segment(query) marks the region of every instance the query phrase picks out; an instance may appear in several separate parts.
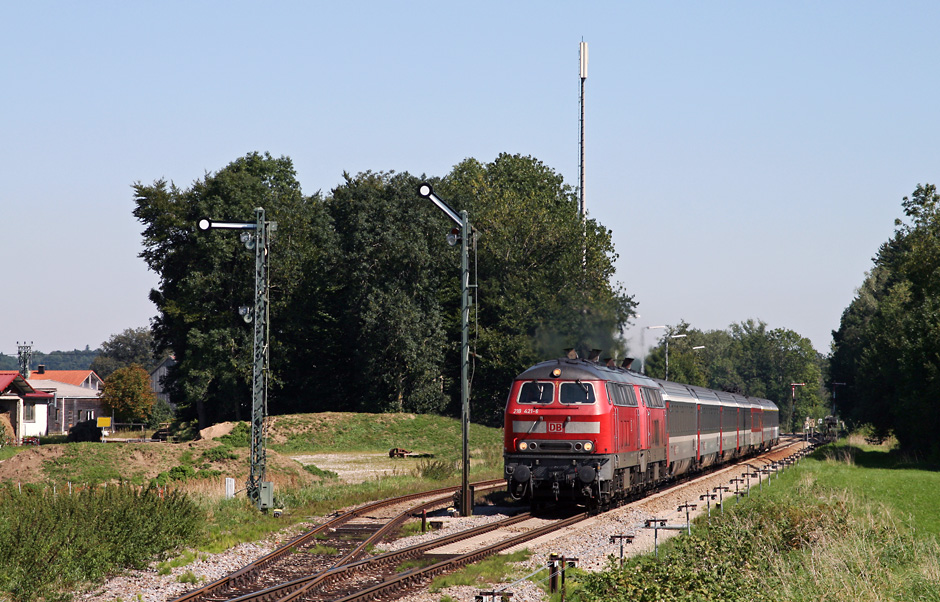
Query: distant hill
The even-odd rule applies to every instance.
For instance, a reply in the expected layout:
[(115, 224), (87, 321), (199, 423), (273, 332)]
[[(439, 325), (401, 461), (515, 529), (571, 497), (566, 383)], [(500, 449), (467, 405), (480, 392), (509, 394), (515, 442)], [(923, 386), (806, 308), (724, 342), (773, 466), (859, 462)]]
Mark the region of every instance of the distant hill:
[[(48, 370), (84, 370), (89, 368), (93, 360), (101, 353), (100, 349), (91, 350), (87, 346), (85, 350), (61, 351), (53, 351), (47, 354), (42, 352), (34, 351), (31, 356), (30, 369), (35, 370), (42, 363)], [(18, 370), (18, 358), (14, 355), (7, 355), (0, 352), (0, 370)]]

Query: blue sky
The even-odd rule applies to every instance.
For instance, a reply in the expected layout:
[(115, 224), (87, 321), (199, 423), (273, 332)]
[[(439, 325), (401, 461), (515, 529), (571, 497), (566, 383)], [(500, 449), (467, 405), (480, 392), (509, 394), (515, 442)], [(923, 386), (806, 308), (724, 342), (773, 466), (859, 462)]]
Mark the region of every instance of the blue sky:
[(95, 347), (115, 332), (146, 325), (155, 311), (146, 296), (157, 280), (138, 257), (141, 227), (132, 216), (132, 184), (164, 178), (184, 187), (252, 150), (292, 157), (305, 193), (329, 192), (345, 172), (390, 170), (441, 176), (467, 156), (490, 162), (500, 152), (533, 155), (578, 185), (578, 43), (589, 42), (590, 62), (586, 90), (586, 195), (589, 214), (611, 229), (619, 255), (617, 278), (640, 303), (638, 324), (626, 334), (636, 340), (643, 326), (688, 321), (697, 328), (718, 329), (751, 318), (798, 331), (825, 354), (840, 317), (901, 212), (900, 201), (920, 183), (936, 183), (940, 158), (938, 106), (939, 4), (931, 2), (674, 2), (670, 3), (576, 2), (85, 2), (0, 2), (0, 208), (6, 221), (0, 249), (9, 274), (0, 301), (0, 352), (16, 353), (16, 341), (31, 340), (38, 351)]

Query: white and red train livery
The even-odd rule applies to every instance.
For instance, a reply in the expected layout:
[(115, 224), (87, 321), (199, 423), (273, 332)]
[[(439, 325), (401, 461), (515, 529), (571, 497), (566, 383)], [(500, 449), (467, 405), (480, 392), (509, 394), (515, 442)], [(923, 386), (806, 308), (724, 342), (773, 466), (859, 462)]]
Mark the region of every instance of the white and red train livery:
[(505, 475), (511, 495), (537, 505), (549, 501), (573, 502), (593, 506), (605, 506), (622, 499), (629, 494), (681, 474), (742, 457), (770, 447), (779, 440), (779, 411), (772, 401), (654, 379), (622, 367), (571, 357), (543, 362), (523, 372), (513, 381), (505, 412), (504, 451)]

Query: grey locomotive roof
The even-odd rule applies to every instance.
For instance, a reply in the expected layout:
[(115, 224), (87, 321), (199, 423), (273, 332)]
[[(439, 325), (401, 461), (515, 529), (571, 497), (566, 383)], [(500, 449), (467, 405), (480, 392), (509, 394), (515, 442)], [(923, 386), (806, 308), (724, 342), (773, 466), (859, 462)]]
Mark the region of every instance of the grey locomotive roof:
[[(652, 387), (657, 387), (655, 381), (641, 374), (620, 368), (612, 368), (582, 359), (576, 359), (560, 358), (539, 363), (518, 375), (515, 380), (608, 380)], [(557, 368), (561, 368), (561, 374), (557, 377), (552, 376), (552, 371)]]

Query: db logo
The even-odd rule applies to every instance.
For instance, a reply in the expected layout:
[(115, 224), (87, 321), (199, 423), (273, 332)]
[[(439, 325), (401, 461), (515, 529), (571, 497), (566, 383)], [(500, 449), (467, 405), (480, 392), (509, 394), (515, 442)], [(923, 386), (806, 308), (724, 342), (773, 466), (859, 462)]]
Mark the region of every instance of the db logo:
[(563, 423), (557, 422), (548, 422), (548, 433), (564, 433), (564, 427)]

